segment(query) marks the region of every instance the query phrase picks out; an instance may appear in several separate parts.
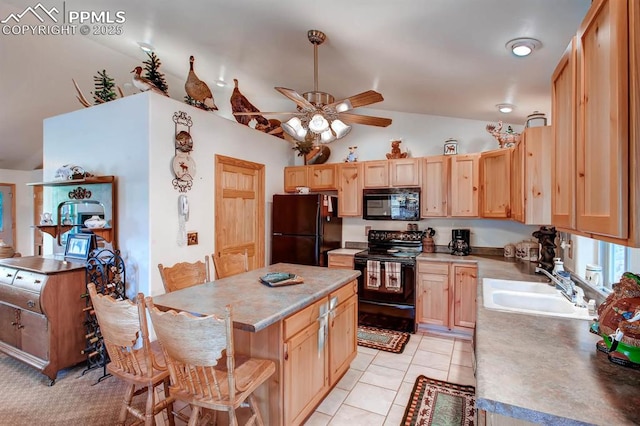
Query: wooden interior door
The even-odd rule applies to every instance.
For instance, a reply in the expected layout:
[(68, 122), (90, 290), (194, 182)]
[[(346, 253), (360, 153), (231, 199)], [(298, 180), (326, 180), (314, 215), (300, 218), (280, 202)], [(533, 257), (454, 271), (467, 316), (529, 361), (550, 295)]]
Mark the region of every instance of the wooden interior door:
[(224, 156), (215, 155), (215, 254), (222, 255), (233, 253), (241, 253), (247, 250), (249, 270), (263, 267), (265, 263), (265, 231), (264, 227), (265, 215), (265, 176), (264, 165)]

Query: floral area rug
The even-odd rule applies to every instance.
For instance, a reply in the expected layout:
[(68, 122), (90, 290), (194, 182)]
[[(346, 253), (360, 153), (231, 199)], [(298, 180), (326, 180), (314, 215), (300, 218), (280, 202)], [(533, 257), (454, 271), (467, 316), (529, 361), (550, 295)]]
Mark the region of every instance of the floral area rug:
[(357, 334), (357, 345), (394, 353), (402, 353), (410, 337), (410, 333), (365, 326), (359, 326)]
[(403, 426), (425, 425), (452, 426), (473, 426), (476, 420), (475, 395), (475, 388), (432, 379), (421, 375), (417, 378), (401, 424)]

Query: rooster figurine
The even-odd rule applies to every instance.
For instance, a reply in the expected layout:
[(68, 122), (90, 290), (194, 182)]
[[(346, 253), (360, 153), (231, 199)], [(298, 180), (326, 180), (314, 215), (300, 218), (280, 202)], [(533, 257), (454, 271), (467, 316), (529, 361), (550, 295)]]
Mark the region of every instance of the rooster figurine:
[[(243, 113), (252, 112), (261, 113), (239, 90), (238, 85), (238, 80), (234, 79), (235, 86), (232, 93), (230, 100), (232, 111), (234, 113), (241, 112)], [(257, 123), (263, 126), (269, 126), (269, 122), (266, 118), (259, 114), (254, 115), (233, 115), (238, 123), (248, 126), (251, 120), (255, 119)]]
[(164, 95), (164, 96), (169, 96), (161, 90), (150, 80), (146, 78), (141, 76), (142, 69), (143, 68), (139, 66), (130, 72), (135, 73), (132, 81), (134, 86), (143, 92), (151, 90), (152, 91)]
[[(207, 84), (198, 78), (193, 69), (195, 60), (194, 56), (190, 56), (190, 68), (185, 86), (185, 90), (187, 95), (202, 105), (201, 109), (210, 110), (218, 110), (218, 109), (214, 102), (213, 95)], [(200, 107), (198, 104), (195, 105)]]

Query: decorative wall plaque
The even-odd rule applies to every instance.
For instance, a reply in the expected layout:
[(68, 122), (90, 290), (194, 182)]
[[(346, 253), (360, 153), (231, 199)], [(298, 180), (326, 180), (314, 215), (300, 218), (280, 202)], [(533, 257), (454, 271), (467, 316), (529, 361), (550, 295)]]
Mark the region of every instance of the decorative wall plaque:
[(175, 126), (175, 149), (176, 153), (172, 162), (172, 169), (175, 177), (172, 181), (173, 187), (182, 193), (186, 192), (192, 188), (193, 181), (196, 171), (195, 162), (190, 154), (193, 148), (193, 141), (190, 132), (192, 124), (191, 117), (181, 110), (173, 114), (173, 119)]

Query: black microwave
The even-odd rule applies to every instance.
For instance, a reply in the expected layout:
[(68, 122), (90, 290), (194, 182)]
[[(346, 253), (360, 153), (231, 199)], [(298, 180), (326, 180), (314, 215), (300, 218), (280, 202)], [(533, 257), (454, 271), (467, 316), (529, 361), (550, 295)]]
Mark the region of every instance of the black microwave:
[(363, 219), (370, 220), (390, 220), (415, 221), (420, 220), (420, 188), (413, 188), (363, 189)]

